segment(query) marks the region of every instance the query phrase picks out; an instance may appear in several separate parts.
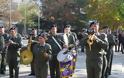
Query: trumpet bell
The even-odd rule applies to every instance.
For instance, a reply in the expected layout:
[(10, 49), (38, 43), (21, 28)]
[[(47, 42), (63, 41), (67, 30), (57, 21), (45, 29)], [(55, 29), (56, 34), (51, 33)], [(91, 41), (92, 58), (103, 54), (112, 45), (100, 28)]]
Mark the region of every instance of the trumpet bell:
[(27, 49), (23, 49), (25, 50), (21, 51), (20, 56), (20, 63), (26, 65), (31, 63), (33, 59), (33, 55), (31, 51)]

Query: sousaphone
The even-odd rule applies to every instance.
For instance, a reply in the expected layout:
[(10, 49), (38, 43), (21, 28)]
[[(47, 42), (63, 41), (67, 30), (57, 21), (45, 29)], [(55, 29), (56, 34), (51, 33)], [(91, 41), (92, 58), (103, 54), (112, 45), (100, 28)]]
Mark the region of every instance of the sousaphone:
[(33, 55), (31, 51), (32, 37), (31, 35), (30, 38), (29, 38), (27, 47), (22, 47), (20, 51), (20, 63), (26, 65), (31, 63), (33, 59)]

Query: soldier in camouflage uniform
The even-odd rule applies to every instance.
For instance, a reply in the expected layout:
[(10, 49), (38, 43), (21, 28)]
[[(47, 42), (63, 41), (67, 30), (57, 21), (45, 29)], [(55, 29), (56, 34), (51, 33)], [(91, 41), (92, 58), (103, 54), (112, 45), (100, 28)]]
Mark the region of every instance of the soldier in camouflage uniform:
[(51, 46), (50, 45), (46, 43), (46, 38), (47, 40), (46, 34), (43, 33), (39, 35), (38, 38), (38, 43), (34, 45), (32, 51), (33, 51), (34, 61), (34, 66), (36, 78), (47, 78), (48, 74), (48, 62), (50, 58), (51, 60)]
[(103, 33), (103, 34), (98, 32), (99, 30), (99, 23), (98, 23), (94, 21), (90, 23), (90, 28), (87, 33), (85, 37), (85, 38), (82, 39), (80, 43), (84, 45), (85, 45), (86, 51), (86, 64), (87, 74), (87, 78), (101, 78), (102, 74), (103, 60), (103, 56), (108, 45), (107, 36), (107, 35)]
[[(30, 36), (32, 37), (32, 41), (31, 48), (31, 50), (36, 43), (37, 41), (37, 31), (34, 27), (29, 35)], [(30, 65), (31, 65), (31, 74), (30, 72), (29, 76), (34, 75), (35, 75), (34, 70), (34, 59), (33, 59)]]

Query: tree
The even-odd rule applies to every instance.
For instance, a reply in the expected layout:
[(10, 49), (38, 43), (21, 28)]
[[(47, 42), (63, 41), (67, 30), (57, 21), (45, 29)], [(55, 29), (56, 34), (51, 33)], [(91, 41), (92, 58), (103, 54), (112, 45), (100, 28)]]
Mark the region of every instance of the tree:
[(72, 24), (74, 29), (75, 29), (79, 28), (78, 29), (82, 28), (85, 24), (87, 19), (86, 18), (85, 12), (84, 12), (82, 7), (87, 4), (87, 0), (41, 0), (42, 2), (42, 6), (43, 16), (47, 19), (48, 19), (52, 16), (54, 16), (56, 20), (58, 20), (62, 22), (66, 22), (64, 21), (71, 23), (71, 26)]
[[(108, 25), (113, 29), (117, 29), (119, 25), (120, 26), (124, 25), (124, 23), (123, 16), (122, 18), (123, 14), (122, 9), (124, 1), (122, 0), (92, 0), (88, 3), (90, 4), (86, 7), (87, 17), (88, 15), (89, 19), (94, 19), (98, 20), (101, 24), (102, 26), (107, 25)], [(122, 13), (122, 16), (121, 15)]]
[(38, 25), (37, 22), (34, 21), (34, 18), (38, 16), (38, 12), (39, 10), (35, 3), (33, 1), (29, 3), (22, 3), (19, 7), (19, 11), (22, 15), (24, 17), (22, 21), (23, 24), (26, 24), (26, 26), (33, 27), (33, 26), (37, 26)]
[(42, 2), (42, 7), (43, 15), (44, 17), (49, 19), (50, 16), (54, 16), (57, 19), (59, 19), (71, 22), (74, 26), (75, 24), (79, 26), (80, 25), (81, 25), (88, 22), (85, 22), (92, 19), (94, 20), (98, 20), (102, 26), (107, 25), (111, 27), (113, 29), (119, 28), (117, 27), (119, 26), (123, 26), (124, 24), (124, 1), (122, 0), (41, 0)]

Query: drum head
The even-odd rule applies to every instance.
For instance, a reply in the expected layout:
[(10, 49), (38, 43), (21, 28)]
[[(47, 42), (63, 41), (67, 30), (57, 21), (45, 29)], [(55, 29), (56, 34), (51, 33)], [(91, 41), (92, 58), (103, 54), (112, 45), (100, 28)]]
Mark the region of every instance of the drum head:
[(60, 51), (57, 56), (57, 60), (60, 62), (67, 62), (72, 60), (73, 58), (73, 56), (71, 52), (69, 52), (65, 54), (64, 55), (64, 51)]

